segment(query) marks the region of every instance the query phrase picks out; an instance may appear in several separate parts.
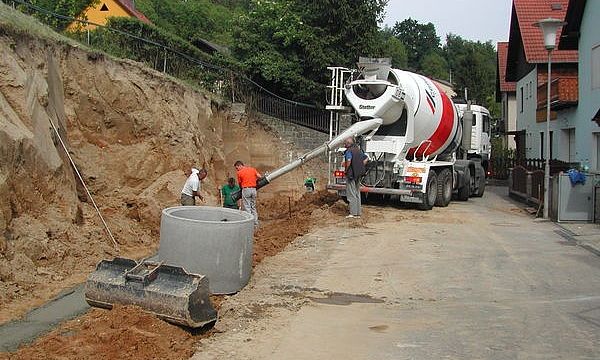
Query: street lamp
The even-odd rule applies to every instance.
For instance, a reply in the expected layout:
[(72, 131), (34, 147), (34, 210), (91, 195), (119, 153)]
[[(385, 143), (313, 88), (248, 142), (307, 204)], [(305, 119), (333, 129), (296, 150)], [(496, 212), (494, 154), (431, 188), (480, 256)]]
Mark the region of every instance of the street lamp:
[(545, 165), (544, 188), (544, 196), (543, 217), (548, 220), (549, 214), (549, 197), (550, 175), (550, 108), (551, 86), (551, 54), (556, 46), (556, 39), (557, 31), (566, 23), (560, 20), (552, 18), (546, 18), (535, 23), (534, 26), (541, 28), (544, 38), (544, 43), (545, 47), (548, 52), (548, 65), (547, 88), (546, 129), (545, 140)]

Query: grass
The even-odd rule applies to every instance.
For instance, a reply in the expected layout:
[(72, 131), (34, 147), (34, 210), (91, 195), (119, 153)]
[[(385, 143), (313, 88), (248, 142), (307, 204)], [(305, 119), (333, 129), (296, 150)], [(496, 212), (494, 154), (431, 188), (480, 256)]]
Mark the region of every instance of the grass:
[(19, 34), (27, 35), (37, 38), (51, 40), (65, 44), (76, 45), (80, 45), (77, 42), (56, 32), (33, 17), (23, 13), (0, 1), (0, 28)]
[[(0, 1), (0, 33), (5, 32), (11, 33), (17, 35), (23, 35), (32, 38), (36, 38), (60, 44), (74, 46), (91, 53), (100, 53), (110, 59), (117, 61), (122, 59), (100, 50), (91, 48), (85, 44), (81, 43), (76, 40), (60, 34), (55, 31), (50, 27), (44, 24), (34, 17), (23, 13)], [(219, 104), (223, 103), (223, 98), (200, 87), (192, 81), (176, 78), (167, 74), (163, 74), (172, 81), (180, 85), (192, 88), (195, 91), (201, 93)], [(141, 62), (140, 66), (145, 67)]]

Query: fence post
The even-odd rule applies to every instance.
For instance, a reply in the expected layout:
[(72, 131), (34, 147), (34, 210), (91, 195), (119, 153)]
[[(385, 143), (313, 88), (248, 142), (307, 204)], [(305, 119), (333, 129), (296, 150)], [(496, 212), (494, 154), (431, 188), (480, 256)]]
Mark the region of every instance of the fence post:
[(528, 201), (533, 198), (533, 194), (532, 177), (532, 173), (531, 171), (527, 171), (526, 182), (526, 189), (527, 201)]
[(163, 69), (163, 73), (166, 73), (167, 61), (167, 49), (168, 48), (164, 47), (164, 54)]
[(90, 44), (90, 31), (88, 27), (88, 25), (86, 22), (87, 41), (88, 47)]
[(231, 81), (231, 85), (232, 99), (232, 103), (235, 103), (235, 88), (234, 77), (233, 72), (230, 73)]

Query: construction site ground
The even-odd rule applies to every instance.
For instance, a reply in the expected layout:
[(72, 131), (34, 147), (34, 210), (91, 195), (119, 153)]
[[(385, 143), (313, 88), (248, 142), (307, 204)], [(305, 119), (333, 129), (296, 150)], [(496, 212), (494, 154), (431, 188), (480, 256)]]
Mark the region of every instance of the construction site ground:
[(258, 235), (258, 256), (264, 255), (255, 268), (250, 284), (237, 294), (219, 299), (219, 322), (207, 332), (194, 334), (165, 323), (134, 308), (119, 308), (111, 312), (94, 309), (84, 316), (69, 322), (15, 354), (0, 356), (8, 358), (130, 358), (257, 359), (430, 359), (434, 358), (537, 359), (595, 359), (600, 357), (600, 258), (561, 235), (559, 227), (552, 223), (536, 220), (505, 196), (506, 187), (490, 187), (484, 197), (425, 212), (390, 205), (366, 205), (362, 219), (345, 220), (345, 204), (324, 193), (317, 193), (293, 205), (291, 213), (281, 200), (277, 209), (279, 220), (271, 217)]
[[(113, 311), (83, 308), (84, 314), (58, 324), (50, 323), (49, 332), (11, 352), (0, 353), (0, 359), (318, 359), (453, 359), (476, 358), (600, 359), (600, 260), (582, 241), (591, 239), (587, 230), (574, 228), (569, 233), (551, 223), (537, 221), (505, 197), (505, 188), (490, 188), (484, 197), (424, 212), (389, 204), (366, 204), (362, 219), (345, 219), (347, 205), (329, 192), (304, 193), (303, 179), (315, 176), (321, 189), (326, 182), (327, 165), (320, 159), (293, 171), (262, 190), (259, 195), (261, 226), (254, 237), (254, 267), (250, 284), (236, 295), (211, 297), (220, 315), (215, 327), (193, 332), (169, 324), (134, 307), (116, 307)], [(190, 166), (205, 167), (209, 174), (203, 183), (204, 205), (219, 205), (218, 188), (234, 175), (233, 163), (240, 159), (267, 173), (288, 163), (302, 152), (262, 123), (256, 113), (235, 112), (226, 101), (133, 61), (116, 59), (63, 37), (0, 2), (0, 236), (0, 325), (3, 329), (70, 288), (80, 286), (101, 259), (121, 256), (138, 259), (156, 254), (159, 245), (161, 210), (177, 204)], [(114, 236), (119, 250), (107, 235), (73, 163), (90, 189)], [(19, 337), (18, 331), (10, 331), (8, 336)]]

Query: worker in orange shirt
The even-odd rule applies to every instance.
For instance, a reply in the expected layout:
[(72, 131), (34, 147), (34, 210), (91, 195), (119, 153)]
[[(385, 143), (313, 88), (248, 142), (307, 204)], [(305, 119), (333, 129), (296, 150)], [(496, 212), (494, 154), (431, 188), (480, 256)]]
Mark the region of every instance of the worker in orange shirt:
[(259, 225), (258, 216), (256, 208), (256, 201), (257, 193), (256, 188), (258, 179), (262, 177), (260, 173), (254, 168), (246, 165), (241, 161), (237, 160), (234, 165), (237, 172), (238, 185), (242, 188), (242, 200), (243, 210), (253, 215), (255, 227)]

